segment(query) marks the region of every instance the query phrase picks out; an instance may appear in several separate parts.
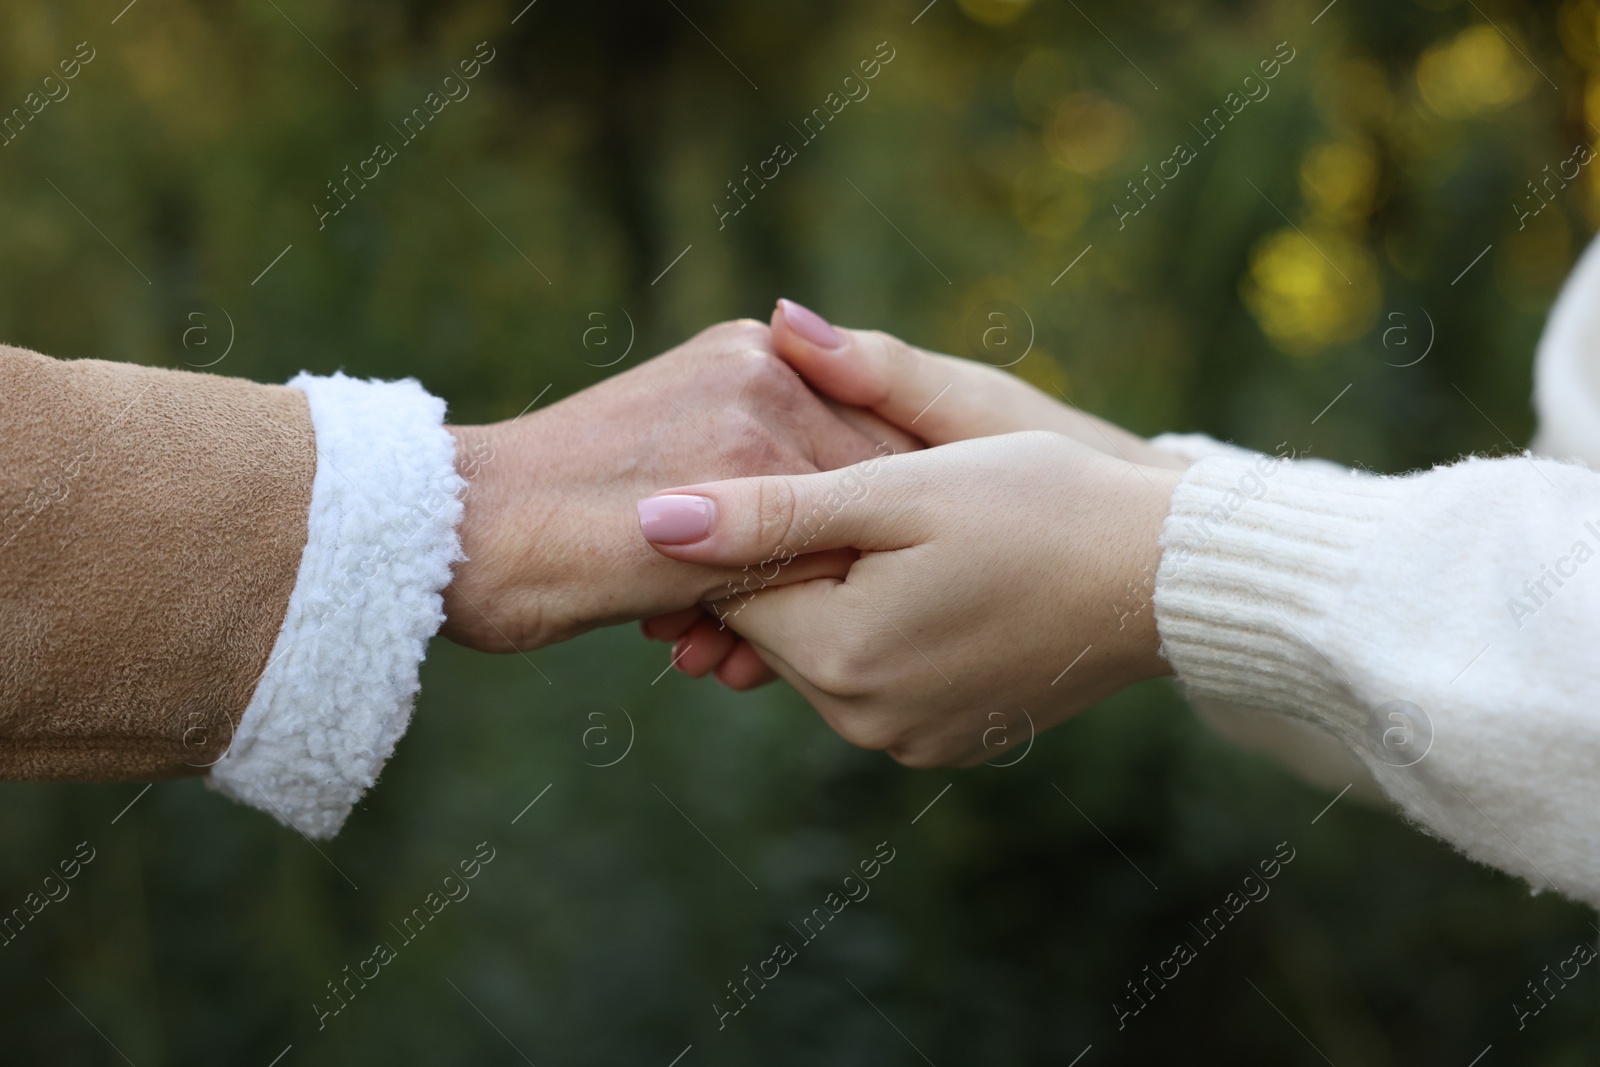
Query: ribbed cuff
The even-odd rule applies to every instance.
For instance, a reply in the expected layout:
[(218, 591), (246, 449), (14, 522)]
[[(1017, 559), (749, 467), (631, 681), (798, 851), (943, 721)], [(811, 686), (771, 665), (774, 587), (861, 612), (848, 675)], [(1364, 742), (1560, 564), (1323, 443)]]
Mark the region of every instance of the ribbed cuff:
[(1263, 454), (1213, 454), (1194, 463), (1179, 483), (1162, 534), (1163, 553), (1153, 598), (1163, 653), (1192, 700), (1257, 708), (1313, 721), (1353, 748), (1362, 749), (1366, 711), (1353, 696), (1354, 683), (1327, 655), (1327, 627), (1363, 547), (1371, 542), (1382, 520), (1396, 504), (1396, 481)]
[(459, 496), (465, 483), (456, 472), (454, 437), (443, 427), (445, 405), (414, 381), (383, 382), (301, 374), (288, 384), (306, 393), (316, 438), (317, 463), (308, 522), (308, 540), (273, 654), (227, 752), (208, 779), (220, 792), (265, 811), (312, 838), (332, 837), (377, 776), (409, 722), (426, 644), (443, 623), (442, 592), (451, 579), (451, 565), (462, 557), (456, 528), (464, 508)]

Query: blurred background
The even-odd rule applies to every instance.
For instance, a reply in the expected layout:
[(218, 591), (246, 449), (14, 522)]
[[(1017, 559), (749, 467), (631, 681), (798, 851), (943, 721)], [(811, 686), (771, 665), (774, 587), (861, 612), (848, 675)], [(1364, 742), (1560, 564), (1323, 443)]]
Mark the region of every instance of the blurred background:
[[(373, 2), (74, 0), (0, 7), (0, 339), (58, 356), (107, 358), (280, 381), (300, 370), (421, 379), (465, 422), (503, 418), (588, 386), (730, 316), (764, 317), (781, 294), (835, 318), (997, 364), (1142, 433), (1184, 429), (1390, 471), (1517, 448), (1531, 435), (1531, 358), (1546, 310), (1600, 215), (1600, 168), (1577, 162), (1600, 134), (1600, 3), (1345, 0), (934, 0), (737, 4), (725, 0)], [(0, 786), (0, 912), (19, 906), (84, 841), (95, 858), (0, 954), (4, 1063), (875, 1064), (1468, 1064), (1596, 1062), (1596, 978), (1585, 974), (1519, 1030), (1527, 985), (1596, 937), (1590, 913), (1469, 863), (1392, 816), (1312, 788), (1206, 733), (1166, 683), (1134, 689), (1031, 744), (1017, 723), (999, 765), (959, 773), (910, 771), (840, 741), (788, 690), (735, 696), (663, 671), (667, 654), (624, 627), (524, 657), (491, 658), (435, 643), (412, 731), (342, 836), (318, 847), (200, 784)], [(1129, 991), (1285, 841), (1293, 863), (1135, 1017)], [(895, 859), (812, 943), (795, 929), (883, 841)], [(495, 858), (413, 941), (397, 928), (482, 841)], [(397, 128), (474, 55), (493, 58), (410, 140)], [(735, 1016), (732, 989), (786, 940), (799, 954)], [(383, 941), (398, 954), (334, 1016), (331, 991)], [(795, 150), (777, 178), (732, 190), (783, 142)], [(380, 140), (396, 148), (375, 179), (331, 189), (368, 160)]]

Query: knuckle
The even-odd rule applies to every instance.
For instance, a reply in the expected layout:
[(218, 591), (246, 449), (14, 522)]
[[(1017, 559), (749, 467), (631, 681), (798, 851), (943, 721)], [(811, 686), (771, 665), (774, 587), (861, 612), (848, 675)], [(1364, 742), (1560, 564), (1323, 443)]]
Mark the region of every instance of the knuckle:
[(771, 403), (795, 393), (801, 388), (799, 379), (795, 371), (769, 349), (754, 349), (743, 352), (738, 368), (739, 379), (745, 394), (760, 403)]
[(758, 521), (756, 533), (760, 547), (774, 550), (786, 542), (793, 524), (796, 507), (796, 495), (792, 485), (787, 478), (769, 478), (758, 483), (756, 506)]
[(777, 356), (770, 342), (770, 332), (766, 326), (724, 324), (719, 334), (700, 346), (697, 351), (702, 375), (730, 406), (749, 411), (759, 411), (768, 419), (775, 413), (789, 413), (811, 396), (796, 372)]
[(896, 393), (915, 372), (915, 350), (893, 335), (878, 330), (866, 331), (858, 349), (863, 358), (863, 365), (869, 369), (875, 384), (873, 392), (864, 402), (871, 406), (887, 401)]
[(883, 751), (894, 749), (901, 740), (900, 730), (892, 723), (880, 717), (853, 711), (842, 718), (835, 729), (844, 740), (858, 748), (874, 751)]
[(815, 687), (836, 698), (857, 700), (870, 698), (875, 689), (871, 674), (873, 667), (873, 643), (866, 639), (856, 640), (846, 634), (834, 634), (814, 642), (803, 656), (803, 674)]
[(879, 330), (872, 330), (869, 335), (885, 368), (891, 371), (905, 371), (913, 361), (916, 350), (895, 335)]
[(802, 468), (787, 441), (763, 418), (741, 406), (725, 406), (713, 415), (706, 429), (710, 439), (721, 456), (732, 464), (738, 474), (800, 472)]
[(770, 337), (770, 330), (768, 324), (749, 317), (742, 317), (722, 322), (721, 327), (731, 333), (758, 337), (764, 340)]
[(773, 353), (769, 328), (763, 324), (747, 318), (722, 322), (702, 330), (693, 340), (716, 356), (731, 360)]
[(877, 346), (890, 358), (902, 358), (910, 354), (910, 348), (900, 337), (888, 332), (877, 329), (870, 331), (870, 335)]

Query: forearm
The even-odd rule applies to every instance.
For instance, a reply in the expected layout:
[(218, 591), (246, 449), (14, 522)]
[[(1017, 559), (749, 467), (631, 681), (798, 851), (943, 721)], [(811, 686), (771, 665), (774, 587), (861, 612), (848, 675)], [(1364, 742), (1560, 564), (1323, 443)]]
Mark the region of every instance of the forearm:
[(97, 361), (62, 362), (10, 347), (0, 352), (0, 560), (0, 776), (11, 778), (141, 779), (201, 773), (224, 752), (268, 660), (298, 572), (316, 463), (315, 443), (305, 397), (296, 391), (226, 378)]
[(16, 778), (143, 779), (209, 773), (211, 785), (313, 836), (330, 836), (374, 779), (407, 725), (425, 645), (443, 620), (439, 597), (461, 552), (455, 530), (461, 509), (452, 438), (442, 428), (444, 405), (413, 382), (369, 382), (302, 375), (285, 387), (100, 361), (64, 362), (13, 349), (0, 349), (0, 527), (0, 598), (0, 776)]

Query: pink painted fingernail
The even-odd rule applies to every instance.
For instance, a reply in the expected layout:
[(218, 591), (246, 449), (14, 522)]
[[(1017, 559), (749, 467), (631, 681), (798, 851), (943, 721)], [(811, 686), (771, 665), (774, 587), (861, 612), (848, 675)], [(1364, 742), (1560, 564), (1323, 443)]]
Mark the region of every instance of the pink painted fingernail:
[(786, 322), (793, 331), (803, 338), (823, 348), (831, 349), (841, 347), (844, 343), (844, 339), (840, 333), (823, 318), (804, 306), (786, 299), (780, 299), (778, 303)]
[(709, 536), (715, 527), (716, 509), (713, 499), (704, 496), (670, 494), (642, 499), (636, 503), (641, 530), (647, 541), (665, 545), (682, 545), (702, 540)]

